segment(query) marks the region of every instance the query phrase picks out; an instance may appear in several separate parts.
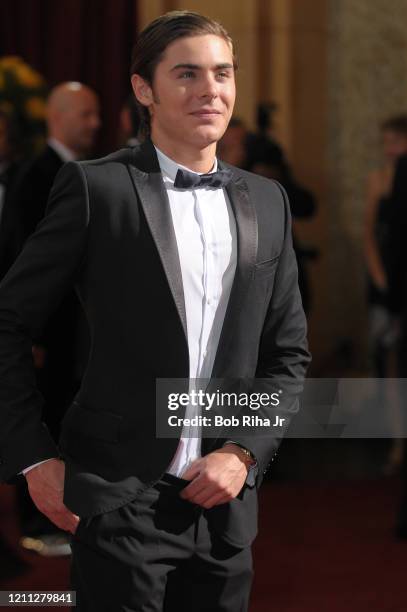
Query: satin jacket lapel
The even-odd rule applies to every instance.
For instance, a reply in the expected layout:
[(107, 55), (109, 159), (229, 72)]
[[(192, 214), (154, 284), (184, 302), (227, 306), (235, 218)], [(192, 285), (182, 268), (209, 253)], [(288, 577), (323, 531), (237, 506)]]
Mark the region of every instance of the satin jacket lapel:
[[(213, 369), (212, 376), (221, 378), (229, 360), (228, 350), (236, 321), (253, 275), (257, 256), (258, 232), (256, 211), (250, 197), (246, 181), (236, 173), (226, 188), (235, 217), (237, 234), (237, 262), (235, 275), (229, 300)], [(225, 167), (219, 162), (219, 168)]]
[(154, 241), (160, 256), (163, 267), (175, 302), (185, 335), (187, 341), (187, 327), (185, 305), (181, 270), (175, 233), (173, 225), (169, 202), (155, 150), (151, 141), (147, 141), (139, 147), (134, 149), (134, 162), (128, 166)]

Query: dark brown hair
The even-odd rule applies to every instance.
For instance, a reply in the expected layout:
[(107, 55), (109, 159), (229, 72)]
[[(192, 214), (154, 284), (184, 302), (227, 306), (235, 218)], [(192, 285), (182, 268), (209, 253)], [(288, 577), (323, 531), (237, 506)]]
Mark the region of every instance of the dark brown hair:
[(390, 118), (385, 121), (381, 124), (381, 131), (390, 131), (398, 133), (407, 136), (407, 115), (399, 115)]
[[(237, 61), (233, 51), (233, 41), (223, 26), (219, 23), (209, 18), (194, 12), (186, 11), (171, 11), (154, 20), (140, 33), (134, 46), (132, 53), (130, 75), (138, 74), (152, 87), (156, 65), (161, 61), (167, 46), (179, 38), (186, 37), (211, 34), (222, 38), (231, 46), (234, 66), (237, 70)], [(148, 109), (136, 100), (141, 120), (140, 129), (143, 135), (150, 135), (150, 117)]]

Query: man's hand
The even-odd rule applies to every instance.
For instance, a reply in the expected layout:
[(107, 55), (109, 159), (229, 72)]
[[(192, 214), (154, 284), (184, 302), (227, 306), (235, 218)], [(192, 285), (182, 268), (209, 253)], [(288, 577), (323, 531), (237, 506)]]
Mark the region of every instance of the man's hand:
[(182, 478), (193, 481), (183, 489), (180, 496), (207, 509), (227, 502), (236, 497), (242, 488), (247, 477), (248, 469), (239, 449), (233, 444), (228, 444), (223, 447), (212, 452), (205, 456), (194, 461), (188, 469), (182, 474)]
[(30, 495), (37, 508), (52, 521), (55, 525), (61, 529), (75, 533), (79, 521), (79, 517), (71, 512), (63, 503), (64, 480), (65, 470), (65, 463), (59, 459), (51, 459), (33, 468), (26, 473), (26, 478)]

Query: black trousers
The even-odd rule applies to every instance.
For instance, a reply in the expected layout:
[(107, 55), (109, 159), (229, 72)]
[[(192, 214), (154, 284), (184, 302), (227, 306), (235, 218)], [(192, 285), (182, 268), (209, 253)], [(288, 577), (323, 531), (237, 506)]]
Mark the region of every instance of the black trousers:
[(205, 510), (181, 498), (178, 493), (189, 481), (165, 474), (160, 481), (129, 503), (113, 511), (81, 520), (72, 541), (71, 588), (76, 591), (77, 604), (76, 611), (85, 612), (247, 612), (253, 572), (251, 548), (237, 548), (228, 544), (209, 528)]

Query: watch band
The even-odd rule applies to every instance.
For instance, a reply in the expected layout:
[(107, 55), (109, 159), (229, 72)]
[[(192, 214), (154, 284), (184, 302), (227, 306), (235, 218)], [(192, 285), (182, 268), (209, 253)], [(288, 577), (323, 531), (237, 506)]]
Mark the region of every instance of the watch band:
[(246, 467), (251, 468), (255, 467), (257, 464), (257, 460), (249, 450), (240, 444), (232, 440), (228, 440), (222, 445), (224, 446), (227, 444), (233, 444), (239, 448), (243, 456)]

